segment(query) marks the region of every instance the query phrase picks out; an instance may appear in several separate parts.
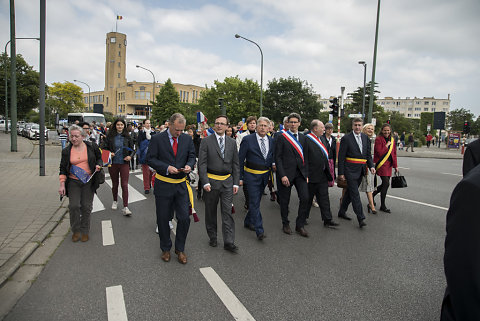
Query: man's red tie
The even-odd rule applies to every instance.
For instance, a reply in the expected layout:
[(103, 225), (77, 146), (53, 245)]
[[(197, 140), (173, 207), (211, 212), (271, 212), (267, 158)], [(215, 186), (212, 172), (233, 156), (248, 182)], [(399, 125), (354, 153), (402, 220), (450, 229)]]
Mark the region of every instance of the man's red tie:
[(177, 137), (172, 137), (173, 141), (173, 145), (172, 146), (174, 154), (175, 157), (177, 153), (178, 142), (177, 144)]

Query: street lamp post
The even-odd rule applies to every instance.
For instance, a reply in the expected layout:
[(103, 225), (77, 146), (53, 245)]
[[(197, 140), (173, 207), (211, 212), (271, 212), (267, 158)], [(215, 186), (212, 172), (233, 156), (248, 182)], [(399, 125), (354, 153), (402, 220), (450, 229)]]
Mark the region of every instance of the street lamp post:
[(364, 66), (364, 74), (363, 91), (363, 95), (362, 112), (362, 119), (365, 119), (365, 108), (366, 84), (366, 70), (367, 64), (364, 62), (366, 61), (359, 61), (358, 63)]
[(259, 48), (261, 55), (261, 83), (260, 102), (260, 117), (262, 117), (263, 103), (263, 53), (261, 47), (255, 42), (251, 40), (237, 34), (235, 34), (235, 38), (241, 38), (254, 44)]
[(378, 37), (379, 17), (380, 11), (380, 0), (378, 0), (377, 10), (376, 27), (375, 39), (374, 48), (374, 52), (372, 70), (372, 75), (370, 93), (369, 105), (368, 118), (368, 122), (371, 122), (372, 120), (373, 105), (374, 95), (375, 80), (376, 62), (377, 51)]
[(82, 81), (76, 80), (74, 80), (74, 82), (78, 82), (84, 84), (88, 87), (89, 92), (88, 99), (88, 110), (91, 111), (91, 105), (90, 100), (91, 102), (90, 91), (91, 93), (90, 86), (88, 84)]
[[(146, 68), (139, 65), (136, 65), (136, 68), (140, 68), (150, 72), (152, 75), (153, 79), (152, 96), (153, 94), (152, 104), (153, 102), (152, 107), (155, 102), (155, 82), (156, 84), (154, 73), (150, 70)], [(147, 110), (148, 108), (148, 102), (147, 104)], [(148, 113), (148, 110), (147, 111)]]
[[(5, 133), (8, 133), (8, 101), (7, 96), (8, 98), (8, 78), (7, 61), (5, 61), (4, 69), (5, 73), (5, 112), (6, 124)], [(40, 40), (40, 38), (32, 37), (18, 37), (14, 39), (18, 40), (27, 39)], [(7, 56), (7, 48), (11, 41), (10, 39), (6, 44), (5, 47), (4, 52), (6, 58)]]

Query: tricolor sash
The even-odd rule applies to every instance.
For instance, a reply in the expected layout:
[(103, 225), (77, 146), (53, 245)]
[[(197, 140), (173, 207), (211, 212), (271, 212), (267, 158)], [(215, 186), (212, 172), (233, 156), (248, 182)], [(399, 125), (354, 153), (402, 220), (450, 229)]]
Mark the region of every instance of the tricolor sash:
[(311, 133), (307, 134), (307, 136), (320, 148), (328, 160), (329, 157), (328, 152), (326, 148), (319, 138), (315, 135)]
[(302, 159), (303, 163), (304, 163), (303, 149), (299, 142), (297, 140), (290, 131), (284, 131), (282, 134), (285, 138), (294, 148), (298, 153)]
[(385, 155), (381, 158), (380, 162), (378, 162), (376, 166), (376, 168), (377, 172), (379, 168), (387, 161), (391, 154), (393, 149), (394, 143), (394, 139), (392, 136), (390, 141), (391, 143), (389, 149)]

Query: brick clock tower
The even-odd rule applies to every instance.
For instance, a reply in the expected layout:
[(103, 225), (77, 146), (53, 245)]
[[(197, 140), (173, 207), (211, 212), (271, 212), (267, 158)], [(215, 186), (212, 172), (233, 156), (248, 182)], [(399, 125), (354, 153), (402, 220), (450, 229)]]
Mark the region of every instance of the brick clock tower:
[(105, 71), (105, 87), (104, 91), (105, 97), (104, 103), (105, 111), (111, 112), (114, 116), (120, 113), (124, 114), (126, 110), (119, 110), (126, 105), (121, 105), (117, 102), (123, 97), (118, 97), (123, 94), (118, 92), (121, 87), (123, 92), (126, 86), (126, 50), (127, 42), (126, 35), (118, 32), (111, 32), (106, 34), (106, 48)]

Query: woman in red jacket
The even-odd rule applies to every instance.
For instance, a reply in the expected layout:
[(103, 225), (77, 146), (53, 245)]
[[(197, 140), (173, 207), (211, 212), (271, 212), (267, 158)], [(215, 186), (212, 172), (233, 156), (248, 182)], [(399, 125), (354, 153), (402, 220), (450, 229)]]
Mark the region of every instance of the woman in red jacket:
[(387, 191), (389, 186), (390, 178), (392, 174), (392, 168), (394, 168), (396, 172), (398, 171), (396, 149), (394, 139), (391, 135), (391, 128), (389, 124), (384, 124), (379, 134), (375, 140), (374, 149), (374, 162), (376, 165), (376, 175), (381, 176), (381, 183), (373, 193), (374, 198), (379, 192), (381, 195), (381, 206), (379, 210), (388, 213), (392, 212), (386, 206), (385, 202)]

